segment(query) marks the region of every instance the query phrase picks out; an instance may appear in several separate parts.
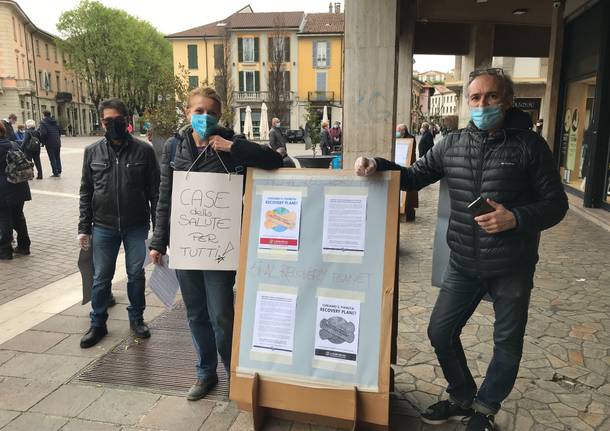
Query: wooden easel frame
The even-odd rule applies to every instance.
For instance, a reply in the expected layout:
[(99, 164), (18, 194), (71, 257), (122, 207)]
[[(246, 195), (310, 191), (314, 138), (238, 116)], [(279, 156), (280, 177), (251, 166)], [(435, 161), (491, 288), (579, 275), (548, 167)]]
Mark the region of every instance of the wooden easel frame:
[[(231, 372), (230, 399), (236, 401), (241, 409), (253, 412), (255, 430), (261, 429), (266, 415), (345, 428), (355, 428), (387, 430), (389, 425), (391, 340), (392, 334), (393, 299), (396, 273), (395, 268), (397, 254), (399, 194), (400, 182), (399, 172), (386, 172), (390, 177), (388, 185), (386, 220), (385, 224), (386, 228), (381, 310), (381, 330), (379, 358), (378, 392), (361, 392), (351, 387), (323, 387), (283, 382), (273, 377), (266, 377), (257, 373), (252, 376), (237, 375), (237, 369), (240, 353), (240, 344), (246, 271), (248, 267), (248, 245), (252, 212), (254, 169), (249, 169), (247, 175), (243, 216), (239, 265), (236, 279), (237, 293), (235, 304), (235, 313)], [(330, 177), (351, 177), (356, 174), (350, 170), (304, 169), (280, 169), (280, 171), (304, 177), (326, 175)]]

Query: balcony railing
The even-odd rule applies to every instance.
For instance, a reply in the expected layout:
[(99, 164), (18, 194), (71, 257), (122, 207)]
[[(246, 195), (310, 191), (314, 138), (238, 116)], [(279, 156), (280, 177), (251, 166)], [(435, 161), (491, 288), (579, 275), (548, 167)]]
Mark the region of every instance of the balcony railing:
[(68, 103), (72, 102), (72, 93), (68, 92), (58, 92), (56, 95), (56, 102), (59, 103)]
[(309, 91), (308, 94), (308, 101), (313, 102), (333, 102), (334, 100), (334, 91)]
[(34, 81), (29, 79), (17, 79), (17, 80), (16, 84), (18, 92), (23, 93), (30, 93), (35, 92), (36, 86)]
[[(234, 100), (237, 102), (268, 102), (271, 97), (271, 93), (268, 91), (233, 91)], [(292, 92), (285, 92), (280, 94), (280, 99), (283, 101), (292, 101)]]

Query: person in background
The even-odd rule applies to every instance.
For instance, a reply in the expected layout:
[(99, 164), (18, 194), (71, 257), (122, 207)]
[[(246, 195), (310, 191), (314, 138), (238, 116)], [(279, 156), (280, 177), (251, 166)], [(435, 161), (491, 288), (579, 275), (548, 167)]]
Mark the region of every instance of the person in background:
[(337, 121), (335, 121), (329, 131), (330, 136), (331, 138), (331, 142), (333, 147), (333, 151), (338, 151), (341, 149), (342, 143), (342, 131), (340, 127), (340, 123)]
[(17, 116), (13, 113), (11, 113), (7, 118), (2, 120), (3, 125), (5, 130), (5, 138), (11, 141), (12, 141), (16, 142), (17, 140), (15, 133), (15, 131), (13, 125), (16, 124), (17, 120)]
[(409, 132), (407, 126), (404, 124), (398, 124), (396, 127), (396, 132), (395, 134), (396, 138), (413, 138), (413, 137)]
[(542, 135), (543, 123), (543, 119), (541, 118), (536, 122), (535, 127), (535, 132), (539, 134), (540, 135)]
[[(7, 155), (9, 151), (19, 149), (18, 144), (14, 141), (9, 140), (6, 136), (6, 131), (4, 122), (0, 122), (0, 260), (8, 260), (13, 259), (13, 254), (29, 255), (31, 243), (23, 210), (25, 202), (31, 200), (31, 195), (29, 186), (27, 181), (14, 184), (8, 181), (6, 172), (7, 162)], [(12, 246), (13, 234), (14, 229), (17, 233), (17, 247), (13, 250)]]
[(418, 146), (418, 152), (420, 158), (424, 156), (434, 145), (434, 136), (430, 130), (430, 126), (428, 122), (423, 122), (420, 130), (421, 136)]
[(21, 125), (21, 124), (17, 126), (17, 131), (15, 134), (16, 139), (15, 140), (20, 146), (22, 145), (24, 137), (24, 125)]
[(332, 142), (329, 130), (329, 124), (327, 121), (323, 121), (321, 125), (322, 128), (320, 132), (320, 141), (321, 151), (323, 155), (329, 155), (332, 151)]
[(279, 118), (272, 118), (272, 128), (269, 134), (269, 145), (273, 150), (277, 150), (282, 147), (286, 150), (286, 138), (283, 134), (281, 128), (280, 130), (281, 124)]
[[(243, 135), (235, 135), (231, 129), (223, 128), (218, 125), (222, 110), (221, 98), (214, 89), (206, 87), (191, 90), (187, 102), (187, 117), (190, 124), (182, 128), (177, 136), (168, 140), (163, 147), (161, 167), (161, 181), (155, 228), (149, 248), (152, 261), (156, 264), (160, 264), (170, 242), (170, 215), (172, 195), (173, 171), (179, 171), (245, 174), (246, 168), (276, 169), (282, 167), (282, 156), (268, 146), (248, 141)], [(182, 296), (187, 312), (187, 318), (198, 360), (196, 367), (197, 379), (188, 392), (187, 399), (193, 401), (203, 398), (218, 384), (217, 365), (219, 353), (227, 374), (230, 373), (234, 308), (233, 287), (235, 283), (236, 271), (192, 270), (176, 270)]]
[(52, 174), (51, 177), (60, 177), (62, 172), (62, 167), (60, 157), (61, 142), (59, 126), (55, 119), (51, 117), (51, 111), (43, 111), (43, 119), (40, 124), (39, 131), (42, 145), (45, 146), (50, 162), (52, 170)]
[(25, 124), (26, 128), (24, 134), (23, 142), (21, 147), (27, 159), (34, 162), (37, 173), (36, 179), (40, 180), (43, 179), (43, 174), (40, 156), (41, 146), (40, 137), (39, 132), (35, 130), (36, 123), (33, 119), (28, 119)]

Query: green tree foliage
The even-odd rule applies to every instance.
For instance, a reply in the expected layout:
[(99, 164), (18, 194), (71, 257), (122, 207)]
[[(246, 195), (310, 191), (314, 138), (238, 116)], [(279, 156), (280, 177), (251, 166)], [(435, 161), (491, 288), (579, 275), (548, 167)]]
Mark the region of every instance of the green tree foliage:
[(60, 44), (67, 54), (67, 67), (71, 69), (88, 84), (91, 99), (96, 105), (105, 98), (114, 97), (122, 98), (132, 113), (135, 109), (140, 113), (158, 104), (164, 97), (163, 91), (167, 91), (167, 77), (172, 75), (172, 53), (171, 44), (150, 23), (136, 18), (121, 10), (107, 7), (100, 2), (89, 0), (83, 0), (75, 9), (62, 13), (57, 26), (63, 39)]
[(321, 117), (317, 109), (310, 103), (309, 103), (307, 107), (306, 116), (305, 115), (306, 123), (305, 129), (307, 136), (311, 141), (311, 147), (315, 156), (316, 148), (320, 142), (321, 138)]

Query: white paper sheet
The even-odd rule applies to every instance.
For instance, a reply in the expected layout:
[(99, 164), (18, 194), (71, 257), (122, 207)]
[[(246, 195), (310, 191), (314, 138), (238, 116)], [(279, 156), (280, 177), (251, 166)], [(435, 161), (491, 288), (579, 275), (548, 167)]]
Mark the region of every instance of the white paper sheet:
[(348, 251), (364, 253), (365, 247), (366, 216), (367, 204), (367, 196), (359, 195), (326, 195), (325, 200), (323, 228), (323, 252), (341, 252)]
[(314, 357), (318, 359), (354, 364), (357, 364), (360, 309), (360, 302), (358, 301), (338, 298), (318, 297)]
[(165, 306), (170, 309), (172, 308), (175, 302), (176, 295), (179, 289), (179, 283), (174, 269), (169, 268), (168, 263), (169, 257), (165, 254), (162, 258), (162, 265), (155, 265), (151, 275), (148, 281), (148, 286)]
[(259, 243), (258, 247), (262, 249), (280, 249), (294, 251), (298, 251), (299, 247), (299, 241), (301, 210), (302, 197), (300, 192), (264, 192), (262, 196), (261, 213), (259, 235)]
[(173, 175), (170, 246), (171, 254), (170, 266), (175, 269), (206, 270), (236, 270), (238, 265), (240, 241), (242, 203), (243, 176), (225, 174), (175, 171)]
[(294, 333), (297, 295), (284, 293), (263, 291), (258, 291), (256, 303), (252, 350), (259, 351), (274, 352), (288, 355), (292, 355), (294, 344)]

